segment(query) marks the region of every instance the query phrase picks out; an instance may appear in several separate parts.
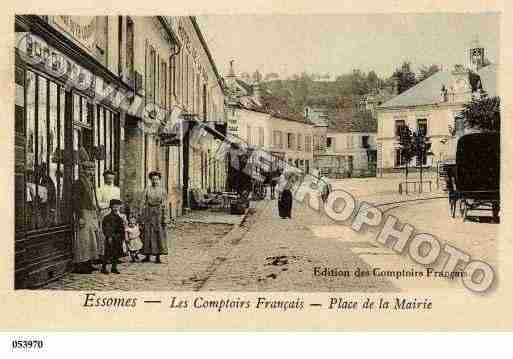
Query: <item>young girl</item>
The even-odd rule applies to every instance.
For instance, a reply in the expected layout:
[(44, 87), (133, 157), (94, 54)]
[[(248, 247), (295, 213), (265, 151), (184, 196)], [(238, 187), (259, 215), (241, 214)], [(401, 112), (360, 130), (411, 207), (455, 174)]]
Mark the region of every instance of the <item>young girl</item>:
[(127, 240), (127, 245), (131, 258), (131, 262), (135, 262), (139, 260), (139, 251), (143, 246), (142, 242), (140, 238), (141, 232), (140, 234), (140, 229), (135, 216), (130, 216), (129, 223), (126, 228)]

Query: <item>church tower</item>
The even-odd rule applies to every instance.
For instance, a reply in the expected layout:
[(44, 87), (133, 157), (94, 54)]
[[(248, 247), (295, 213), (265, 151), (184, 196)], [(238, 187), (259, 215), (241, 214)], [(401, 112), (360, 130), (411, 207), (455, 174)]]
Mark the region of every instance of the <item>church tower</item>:
[(468, 50), (469, 62), (469, 67), (472, 71), (476, 72), (480, 70), (484, 66), (485, 62), (485, 49), (479, 43), (477, 36), (471, 43)]

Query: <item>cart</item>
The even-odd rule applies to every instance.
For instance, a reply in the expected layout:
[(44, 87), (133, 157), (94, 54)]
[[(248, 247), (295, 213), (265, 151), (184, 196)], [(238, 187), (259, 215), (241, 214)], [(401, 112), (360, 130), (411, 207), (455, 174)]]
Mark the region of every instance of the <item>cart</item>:
[(480, 210), (491, 210), (494, 221), (498, 221), (500, 208), (500, 169), (500, 141), (499, 134), (495, 132), (489, 133), (475, 133), (462, 136), (458, 141), (455, 168), (449, 168), (447, 188), (449, 195), (449, 200), (452, 218), (454, 218), (458, 207), (460, 215), (464, 222), (468, 217), (469, 211)]

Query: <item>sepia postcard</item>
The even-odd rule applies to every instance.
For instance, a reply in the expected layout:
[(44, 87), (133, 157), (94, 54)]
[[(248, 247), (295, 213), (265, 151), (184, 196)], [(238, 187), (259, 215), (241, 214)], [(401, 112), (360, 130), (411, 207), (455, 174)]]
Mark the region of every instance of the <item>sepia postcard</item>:
[(9, 9), (2, 50), (4, 114), (2, 172), (4, 238), (0, 300), (2, 330), (227, 330), (513, 330), (511, 167), (513, 34), (511, 8), (504, 2), (457, 1), (450, 5), (435, 1), (415, 5), (405, 2), (370, 2), (359, 4), (263, 4), (259, 9), (224, 0), (218, 4), (197, 3), (174, 5), (156, 2), (150, 10), (115, 2), (110, 8), (64, 9), (30, 9), (18, 4)]

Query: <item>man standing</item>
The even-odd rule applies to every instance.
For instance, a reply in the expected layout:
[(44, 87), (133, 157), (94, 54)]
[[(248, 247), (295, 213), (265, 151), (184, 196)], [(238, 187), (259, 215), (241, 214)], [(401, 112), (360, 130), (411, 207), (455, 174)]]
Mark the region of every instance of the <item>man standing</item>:
[(115, 174), (112, 170), (108, 170), (103, 173), (104, 180), (104, 184), (97, 189), (98, 201), (102, 217), (102, 218), (106, 216), (110, 211), (110, 201), (114, 199), (121, 201), (120, 188), (114, 185), (115, 178)]

